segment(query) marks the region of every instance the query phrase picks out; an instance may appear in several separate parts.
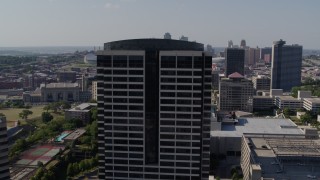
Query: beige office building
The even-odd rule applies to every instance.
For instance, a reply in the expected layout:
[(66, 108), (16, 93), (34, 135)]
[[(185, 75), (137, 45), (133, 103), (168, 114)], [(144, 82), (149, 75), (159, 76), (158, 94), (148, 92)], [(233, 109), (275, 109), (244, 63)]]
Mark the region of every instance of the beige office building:
[(298, 99), (291, 96), (276, 96), (275, 99), (275, 105), (280, 109), (288, 108), (294, 110), (295, 110), (299, 109), (303, 107), (303, 101)]
[(92, 98), (93, 100), (97, 100), (97, 86), (98, 82), (96, 81), (92, 81), (92, 88), (91, 92), (92, 94)]
[(320, 98), (304, 98), (303, 101), (303, 108), (304, 108), (309, 111), (313, 111), (311, 112), (315, 113), (319, 112), (320, 106)]
[(250, 101), (252, 101), (252, 97), (254, 93), (254, 91), (252, 81), (246, 79), (240, 74), (236, 72), (232, 74), (230, 74), (228, 78), (222, 78), (220, 82), (219, 89), (219, 98), (218, 109), (221, 111), (238, 111), (236, 110), (251, 112), (252, 110), (251, 106), (250, 105)]
[(40, 88), (41, 92), (41, 96), (42, 102), (48, 102), (67, 101), (72, 102), (81, 100), (79, 98), (80, 87), (78, 83), (51, 83), (49, 84), (41, 84)]
[(255, 65), (256, 61), (257, 63), (260, 58), (260, 49), (258, 48), (249, 48), (249, 52), (248, 65)]

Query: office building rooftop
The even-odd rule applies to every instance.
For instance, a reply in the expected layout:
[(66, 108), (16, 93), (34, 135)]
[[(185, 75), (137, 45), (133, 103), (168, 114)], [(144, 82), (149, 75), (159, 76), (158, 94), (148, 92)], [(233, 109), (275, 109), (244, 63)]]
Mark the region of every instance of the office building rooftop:
[(204, 49), (204, 45), (200, 43), (187, 41), (180, 40), (166, 39), (130, 39), (128, 40), (124, 40), (109, 42), (104, 44), (104, 50), (182, 50), (203, 51)]
[(44, 85), (46, 84), (41, 84), (41, 87), (52, 88), (66, 88), (79, 87), (79, 84), (77, 83), (49, 83), (51, 84), (48, 84)]
[(245, 153), (249, 152), (251, 161), (251, 166), (256, 167), (256, 171), (261, 172), (261, 176), (264, 179), (270, 178), (275, 180), (290, 179), (297, 179), (301, 180), (308, 179), (316, 179), (320, 174), (320, 168), (318, 165), (320, 161), (320, 147), (319, 140), (307, 139), (303, 136), (282, 135), (272, 136), (266, 136), (262, 134), (248, 135), (245, 134), (243, 138), (244, 142), (243, 143), (248, 144), (247, 149), (243, 155), (244, 156), (248, 155)]
[(304, 100), (306, 100), (312, 103), (315, 103), (320, 104), (320, 98), (304, 98)]
[(255, 133), (276, 134), (303, 134), (303, 131), (296, 126), (290, 119), (263, 118), (254, 117), (252, 118), (243, 118), (237, 119), (237, 122), (231, 123), (222, 123), (221, 131), (211, 131), (211, 136), (232, 137), (240, 137), (245, 133)]
[(96, 107), (97, 105), (97, 103), (83, 103), (67, 111), (79, 111), (83, 112), (88, 111), (86, 112), (91, 111), (89, 110), (93, 107)]

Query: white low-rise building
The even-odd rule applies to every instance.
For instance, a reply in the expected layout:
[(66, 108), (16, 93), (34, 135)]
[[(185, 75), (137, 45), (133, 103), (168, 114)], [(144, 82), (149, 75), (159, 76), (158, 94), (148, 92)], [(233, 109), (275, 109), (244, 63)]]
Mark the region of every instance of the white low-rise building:
[(280, 109), (288, 108), (292, 110), (296, 110), (301, 108), (303, 107), (303, 103), (302, 100), (300, 100), (291, 96), (276, 96), (275, 99), (275, 105)]
[(65, 119), (78, 119), (82, 121), (85, 124), (89, 123), (91, 120), (91, 115), (92, 115), (90, 110), (94, 107), (97, 107), (97, 103), (83, 103), (73, 108), (66, 111), (65, 114)]
[(304, 98), (303, 103), (303, 108), (304, 108), (309, 111), (312, 111), (314, 113), (318, 112), (320, 108), (320, 98)]
[(222, 122), (221, 129), (220, 131), (215, 130), (211, 132), (211, 154), (223, 154), (229, 156), (240, 156), (241, 148), (241, 139), (244, 133), (262, 133), (271, 135), (276, 134), (296, 134), (301, 135), (305, 133), (293, 122), (289, 119), (264, 118), (254, 117), (251, 118), (241, 118), (233, 120), (231, 119)]

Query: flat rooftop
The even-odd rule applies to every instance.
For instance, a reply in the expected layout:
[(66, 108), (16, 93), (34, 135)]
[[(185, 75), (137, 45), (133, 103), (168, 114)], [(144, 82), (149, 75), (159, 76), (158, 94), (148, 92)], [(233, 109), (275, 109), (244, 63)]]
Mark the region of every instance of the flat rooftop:
[(42, 84), (41, 87), (52, 88), (66, 88), (79, 87), (79, 84), (77, 83), (52, 83), (48, 84)]
[(75, 140), (79, 138), (81, 136), (87, 131), (83, 129), (78, 129), (74, 131), (64, 138), (64, 140)]
[(298, 99), (291, 96), (278, 96), (279, 99), (283, 101), (302, 101)]
[(258, 99), (268, 99), (273, 100), (273, 97), (267, 96), (253, 96), (253, 98)]
[(275, 180), (290, 179), (298, 179), (300, 180), (309, 179), (312, 177), (316, 178), (320, 177), (320, 151), (319, 140), (304, 139), (304, 136), (289, 136), (291, 135), (283, 136), (283, 135), (276, 137), (277, 136), (269, 137), (256, 137), (249, 135), (245, 135), (246, 141), (251, 144), (251, 156), (254, 160), (255, 164), (260, 165), (262, 172), (262, 178), (275, 178)]
[(82, 112), (86, 112), (90, 111), (91, 107), (97, 107), (97, 103), (83, 103), (67, 111)]
[(221, 129), (221, 131), (211, 131), (211, 136), (224, 137), (241, 137), (245, 133), (254, 133), (275, 134), (303, 134), (304, 132), (299, 128), (289, 119), (285, 119), (267, 118), (251, 117), (253, 118), (240, 118), (238, 119), (238, 123), (235, 124), (231, 123), (226, 124), (222, 124)]
[(312, 103), (320, 104), (320, 98), (304, 98), (304, 100), (310, 101)]

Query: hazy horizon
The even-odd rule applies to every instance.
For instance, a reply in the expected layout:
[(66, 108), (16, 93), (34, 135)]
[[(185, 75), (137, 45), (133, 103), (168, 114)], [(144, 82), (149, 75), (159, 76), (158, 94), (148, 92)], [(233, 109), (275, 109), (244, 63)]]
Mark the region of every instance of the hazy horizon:
[(183, 35), (189, 37), (189, 41), (196, 41), (205, 45), (210, 44), (215, 47), (226, 47), (229, 39), (236, 45), (240, 44), (241, 39), (245, 39), (249, 47), (270, 47), (275, 40), (283, 39), (289, 44), (300, 44), (306, 49), (320, 49), (320, 26), (318, 22), (320, 1), (282, 0), (271, 0), (267, 1), (245, 0), (241, 1), (235, 0), (204, 0), (200, 1), (184, 0), (76, 0), (60, 0), (2, 0), (0, 8), (1, 31), (0, 36), (0, 47), (37, 47), (70, 46), (102, 46), (106, 42), (127, 39), (150, 38), (163, 38), (164, 33), (169, 32), (174, 40)]

